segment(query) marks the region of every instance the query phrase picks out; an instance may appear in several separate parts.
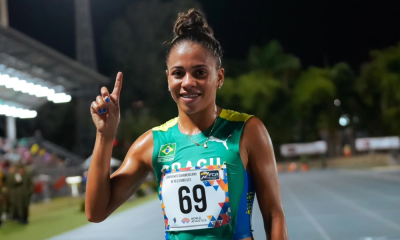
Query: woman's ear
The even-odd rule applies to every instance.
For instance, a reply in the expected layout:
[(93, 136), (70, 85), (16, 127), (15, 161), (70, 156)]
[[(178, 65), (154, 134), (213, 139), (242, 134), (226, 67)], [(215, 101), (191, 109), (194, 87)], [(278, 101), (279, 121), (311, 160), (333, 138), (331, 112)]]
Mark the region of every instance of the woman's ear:
[(224, 68), (220, 68), (218, 71), (218, 80), (217, 78), (218, 85), (219, 90), (222, 86), (224, 81), (224, 76), (225, 72)]

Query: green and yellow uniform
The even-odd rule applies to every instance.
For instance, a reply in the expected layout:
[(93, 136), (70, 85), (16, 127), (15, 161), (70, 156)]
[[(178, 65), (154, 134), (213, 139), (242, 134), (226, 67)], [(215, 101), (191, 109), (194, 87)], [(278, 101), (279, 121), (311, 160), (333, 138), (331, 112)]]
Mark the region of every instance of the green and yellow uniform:
[[(193, 240), (219, 239), (224, 240), (239, 239), (251, 236), (251, 212), (254, 195), (254, 190), (251, 178), (246, 171), (241, 160), (239, 143), (246, 121), (252, 116), (232, 111), (223, 109), (217, 119), (206, 148), (202, 145), (196, 146), (193, 141), (204, 144), (212, 128), (195, 135), (191, 135), (192, 141), (185, 134), (181, 133), (178, 127), (178, 118), (173, 119), (158, 127), (152, 129), (154, 142), (153, 165), (155, 173), (160, 189), (160, 197), (166, 225), (166, 239)], [(201, 212), (208, 207), (202, 198), (205, 193), (204, 188), (212, 189), (212, 186), (216, 189), (226, 187), (226, 203), (220, 203), (222, 213), (219, 217), (214, 215), (209, 217), (210, 225), (206, 225), (200, 229), (179, 231), (177, 226), (173, 231), (173, 225), (182, 220), (180, 227), (194, 221), (206, 221), (198, 217), (190, 217), (177, 219), (171, 214), (166, 214), (163, 197), (162, 190), (166, 180), (162, 180), (166, 173), (175, 173), (180, 172), (185, 173), (189, 171), (197, 171), (205, 174), (218, 171), (213, 169), (224, 170), (227, 177), (225, 184), (221, 179), (202, 182), (206, 187), (197, 185), (197, 189), (190, 189), (181, 184), (185, 189), (180, 188), (179, 196), (174, 197), (180, 201), (184, 198), (181, 208), (173, 211), (183, 211), (176, 214), (180, 216), (193, 206)], [(185, 178), (180, 181), (190, 181), (194, 179)], [(200, 171), (206, 168), (210, 171)], [(167, 180), (173, 182), (172, 177)], [(193, 216), (192, 212), (187, 216)], [(219, 181), (219, 185), (215, 182)]]

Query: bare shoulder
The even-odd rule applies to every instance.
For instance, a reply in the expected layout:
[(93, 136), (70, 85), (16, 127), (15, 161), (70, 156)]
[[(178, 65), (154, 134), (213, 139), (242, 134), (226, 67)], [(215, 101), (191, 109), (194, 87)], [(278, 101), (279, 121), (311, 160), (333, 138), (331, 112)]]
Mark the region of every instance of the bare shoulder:
[(256, 150), (259, 148), (271, 147), (272, 149), (272, 143), (268, 132), (265, 126), (262, 121), (258, 118), (254, 117), (250, 117), (252, 118), (248, 119), (244, 128), (243, 135), (243, 140), (242, 138), (243, 143), (246, 148), (247, 152), (251, 153), (252, 150)]
[(124, 165), (128, 165), (132, 163), (133, 162), (139, 162), (144, 165), (148, 167), (150, 169), (152, 169), (152, 165), (153, 145), (153, 134), (151, 129), (140, 136), (132, 145), (127, 153), (122, 167), (124, 167)]

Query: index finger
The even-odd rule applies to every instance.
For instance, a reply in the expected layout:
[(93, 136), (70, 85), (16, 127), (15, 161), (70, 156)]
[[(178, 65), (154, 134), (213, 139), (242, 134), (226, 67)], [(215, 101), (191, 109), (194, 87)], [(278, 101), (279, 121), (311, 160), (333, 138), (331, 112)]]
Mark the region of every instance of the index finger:
[(116, 80), (115, 85), (113, 90), (112, 95), (115, 95), (116, 96), (116, 100), (119, 100), (120, 93), (122, 86), (123, 76), (122, 72), (118, 72), (117, 77), (116, 75)]

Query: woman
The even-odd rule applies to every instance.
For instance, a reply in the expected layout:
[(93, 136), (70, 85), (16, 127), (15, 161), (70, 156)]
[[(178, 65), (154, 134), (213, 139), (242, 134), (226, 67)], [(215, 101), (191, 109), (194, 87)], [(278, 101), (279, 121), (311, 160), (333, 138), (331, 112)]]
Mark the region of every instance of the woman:
[(160, 186), (159, 194), (165, 221), (166, 239), (252, 239), (251, 220), (252, 205), (255, 191), (259, 202), (268, 239), (288, 239), (284, 213), (281, 205), (279, 185), (272, 145), (267, 131), (260, 120), (252, 116), (219, 108), (215, 103), (217, 89), (222, 87), (224, 79), (224, 70), (221, 66), (222, 50), (220, 44), (213, 36), (213, 32), (202, 15), (198, 11), (191, 10), (186, 14), (180, 14), (174, 26), (175, 37), (170, 44), (167, 54), (167, 68), (166, 72), (170, 92), (177, 105), (179, 116), (158, 127), (153, 128), (138, 138), (129, 150), (122, 166), (110, 178), (109, 169), (113, 142), (119, 121), (119, 98), (122, 86), (122, 73), (118, 73), (114, 89), (110, 95), (106, 87), (102, 87), (101, 94), (91, 106), (91, 114), (97, 129), (97, 136), (88, 178), (86, 201), (86, 215), (90, 222), (99, 222), (105, 219), (138, 189), (150, 171), (154, 171)]

